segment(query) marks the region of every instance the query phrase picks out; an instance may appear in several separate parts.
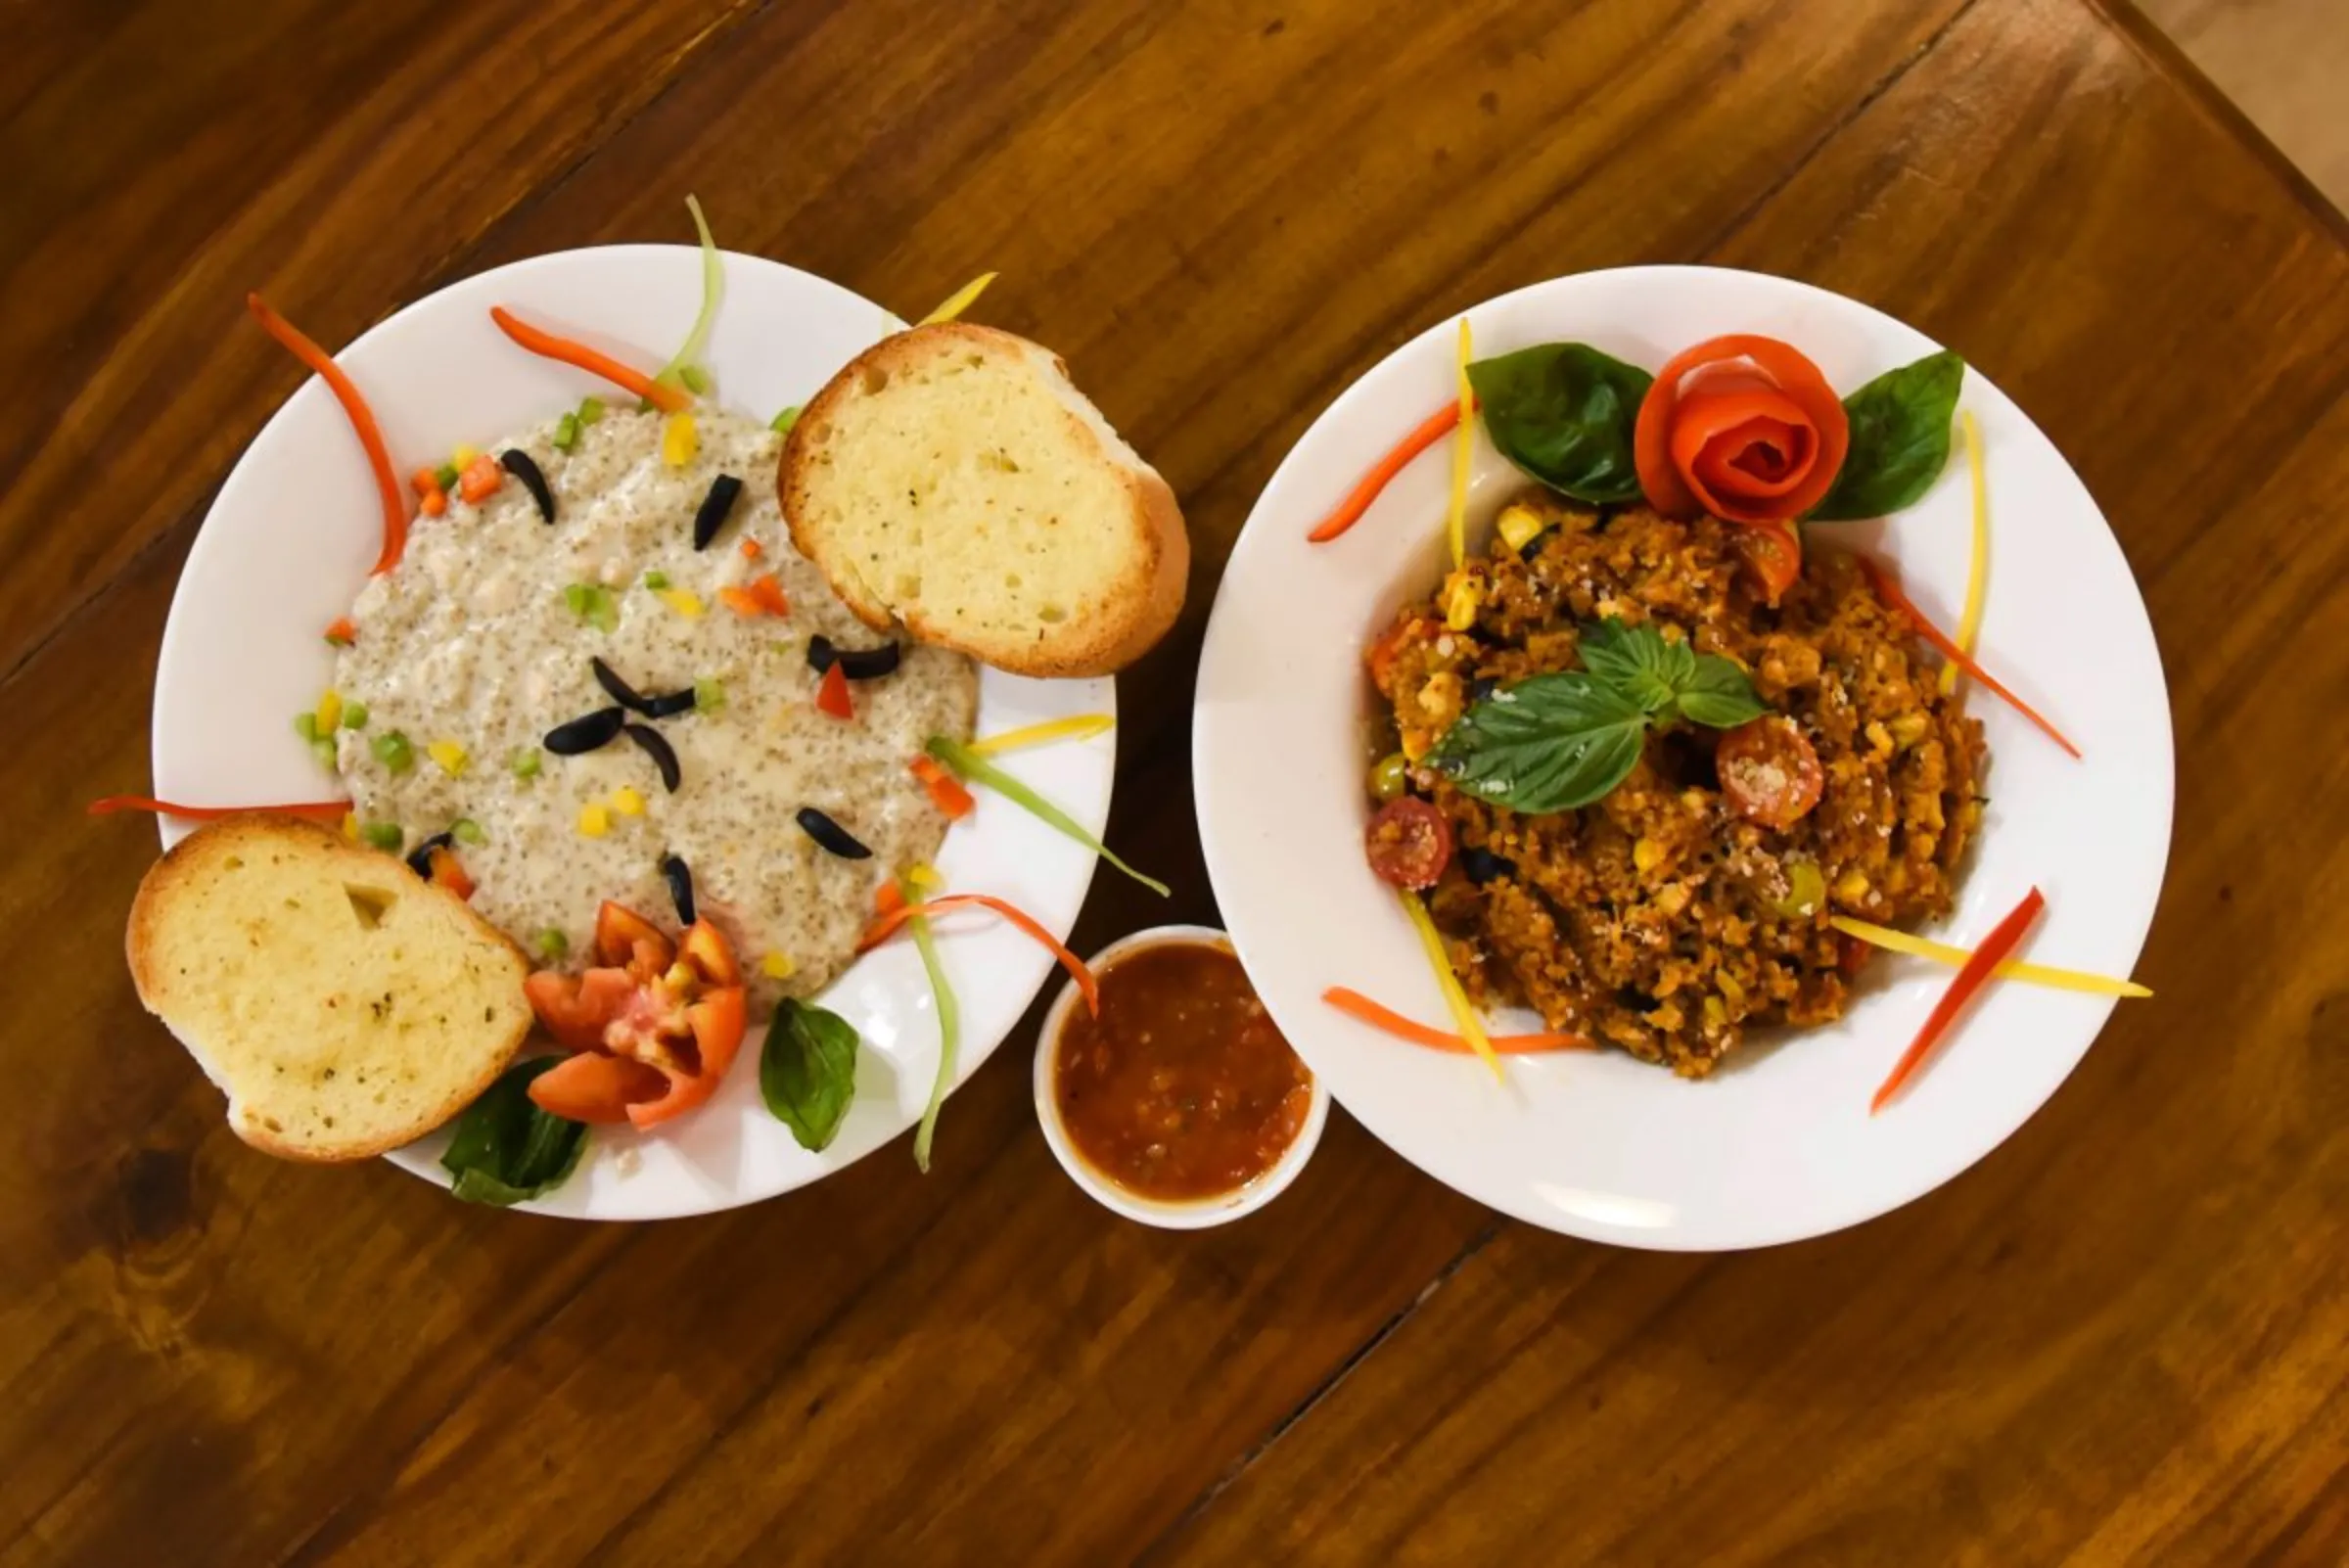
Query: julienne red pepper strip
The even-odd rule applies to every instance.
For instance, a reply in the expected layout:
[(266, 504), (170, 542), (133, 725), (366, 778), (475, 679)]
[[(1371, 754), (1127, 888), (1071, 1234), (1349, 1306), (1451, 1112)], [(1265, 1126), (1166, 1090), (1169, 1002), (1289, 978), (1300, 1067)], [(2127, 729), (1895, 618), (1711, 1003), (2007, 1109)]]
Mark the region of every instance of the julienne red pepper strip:
[[(1405, 1040), (1438, 1050), (1461, 1054), (1470, 1054), (1471, 1048), (1462, 1036), (1416, 1023), (1359, 992), (1343, 987), (1331, 987), (1321, 996), (1326, 1004), (1364, 1024)], [(1590, 1041), (1582, 1036), (1563, 1033), (1488, 1037), (1494, 1050), (1506, 1054), (1527, 1054), (1556, 1050), (1590, 1048)]]
[(1985, 671), (1971, 656), (1934, 625), (1907, 598), (1890, 571), (1872, 558), (1862, 556), (1860, 562), (1876, 594), (1889, 608), (1906, 617), (1929, 645), (2031, 722), (2075, 760), (2082, 760), (2082, 752), (2037, 711)]
[(297, 815), (331, 824), (340, 824), (352, 806), (348, 800), (252, 806), (195, 807), (140, 796), (112, 796), (93, 802), (88, 808), (88, 815), (103, 815), (128, 811), (144, 811), (195, 820), (211, 820), (229, 816), (258, 812), (277, 812)]
[(1461, 403), (1456, 399), (1422, 421), (1372, 468), (1335, 510), (1307, 535), (1310, 542), (1319, 543), (1335, 539), (1353, 527), (1404, 466), (1453, 430), (1460, 419)]
[(681, 386), (666, 385), (582, 344), (546, 332), (522, 321), (501, 305), (490, 307), (491, 320), (516, 344), (533, 353), (570, 364), (611, 382), (668, 413), (679, 412), (690, 406), (691, 396)]
[(375, 474), (381, 495), (384, 517), (383, 544), (370, 575), (382, 575), (397, 564), (403, 553), (409, 520), (395, 471), (373, 413), (347, 375), (317, 344), (277, 314), (256, 292), (248, 295), (248, 309), (263, 329), (325, 382), (351, 425)]
[(1870, 1105), (1870, 1116), (1879, 1113), (1922, 1064), (1958, 1014), (1993, 976), (1996, 968), (2013, 952), (2046, 904), (2044, 897), (2036, 887), (1997, 925), (1963, 964), (1905, 1053), (1875, 1093)]
[(1005, 900), (988, 895), (960, 894), (930, 899), (919, 904), (903, 902), (879, 914), (862, 937), (857, 949), (860, 953), (881, 945), (915, 914), (936, 914), (962, 907), (984, 907), (1000, 915), (1049, 950), (1076, 983), (1091, 1013), (1099, 1015), (1099, 992), (1096, 979), (1088, 966), (1031, 915)]

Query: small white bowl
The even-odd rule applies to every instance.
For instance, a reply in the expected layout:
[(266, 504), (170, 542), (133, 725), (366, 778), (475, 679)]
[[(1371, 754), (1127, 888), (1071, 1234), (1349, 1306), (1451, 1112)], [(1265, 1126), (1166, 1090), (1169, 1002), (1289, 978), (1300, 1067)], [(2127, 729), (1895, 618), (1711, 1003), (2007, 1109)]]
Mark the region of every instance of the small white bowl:
[[(1310, 1160), (1321, 1136), (1331, 1104), (1329, 1090), (1318, 1075), (1312, 1076), (1312, 1098), (1304, 1124), (1277, 1162), (1264, 1175), (1233, 1192), (1192, 1201), (1155, 1200), (1126, 1190), (1086, 1164), (1074, 1145), (1058, 1112), (1054, 1071), (1062, 1029), (1082, 995), (1073, 980), (1065, 983), (1042, 1025), (1035, 1057), (1034, 1089), (1038, 1120), (1053, 1154), (1073, 1180), (1098, 1203), (1127, 1219), (1167, 1229), (1198, 1229), (1224, 1223), (1261, 1209), (1288, 1187)], [(1147, 947), (1182, 943), (1210, 945), (1231, 952), (1230, 939), (1221, 930), (1191, 925), (1170, 925), (1139, 931), (1113, 943), (1091, 958), (1090, 967), (1103, 976), (1120, 959)]]

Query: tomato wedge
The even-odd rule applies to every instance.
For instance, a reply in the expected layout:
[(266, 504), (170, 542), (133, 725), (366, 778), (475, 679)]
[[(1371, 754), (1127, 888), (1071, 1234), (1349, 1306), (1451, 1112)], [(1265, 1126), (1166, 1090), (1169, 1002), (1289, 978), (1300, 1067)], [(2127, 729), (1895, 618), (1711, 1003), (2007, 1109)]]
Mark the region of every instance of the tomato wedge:
[(630, 1106), (658, 1099), (667, 1092), (668, 1081), (658, 1070), (634, 1061), (594, 1052), (581, 1052), (539, 1076), (529, 1086), (530, 1099), (541, 1109), (568, 1120), (606, 1126), (628, 1122)]
[[(593, 942), (598, 959), (607, 966), (624, 967), (646, 980), (667, 970), (676, 957), (673, 943), (647, 918), (615, 901), (606, 899), (598, 909)], [(650, 952), (639, 950), (649, 943)]]
[(636, 979), (622, 968), (598, 967), (576, 976), (553, 971), (536, 971), (525, 978), (525, 992), (540, 1023), (559, 1043), (574, 1051), (600, 1051), (606, 1027), (619, 1014), (638, 989)]
[(678, 948), (679, 956), (692, 965), (707, 985), (718, 987), (738, 986), (742, 981), (738, 962), (723, 935), (706, 919), (699, 919), (680, 938)]
[(814, 706), (829, 716), (844, 720), (852, 719), (855, 716), (845, 669), (836, 659), (825, 670), (820, 680)]
[(1775, 607), (1781, 595), (1800, 577), (1802, 559), (1800, 536), (1792, 524), (1773, 523), (1738, 526), (1731, 538), (1732, 546), (1766, 605)]
[(737, 1054), (747, 1027), (747, 998), (743, 988), (723, 987), (708, 992), (686, 1011), (686, 1020), (699, 1057), (698, 1072), (667, 1072), (668, 1091), (658, 1099), (626, 1106), (628, 1120), (641, 1130), (661, 1124), (708, 1102)]

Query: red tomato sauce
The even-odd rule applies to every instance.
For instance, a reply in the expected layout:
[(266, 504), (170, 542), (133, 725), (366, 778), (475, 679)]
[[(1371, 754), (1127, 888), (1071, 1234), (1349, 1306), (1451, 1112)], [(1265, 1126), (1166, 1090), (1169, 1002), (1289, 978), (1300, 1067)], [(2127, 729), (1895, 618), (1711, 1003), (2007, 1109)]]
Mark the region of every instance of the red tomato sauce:
[(1313, 1095), (1312, 1077), (1270, 1020), (1235, 956), (1222, 945), (1177, 942), (1147, 947), (1116, 960), (1100, 973), (1100, 1016), (1073, 1008), (1063, 1028), (1055, 1057), (1054, 1095), (1061, 1122), (1085, 1164), (1130, 1193), (1157, 1200), (1193, 1200), (1229, 1193), (1262, 1176), (1275, 1165), (1303, 1128)]

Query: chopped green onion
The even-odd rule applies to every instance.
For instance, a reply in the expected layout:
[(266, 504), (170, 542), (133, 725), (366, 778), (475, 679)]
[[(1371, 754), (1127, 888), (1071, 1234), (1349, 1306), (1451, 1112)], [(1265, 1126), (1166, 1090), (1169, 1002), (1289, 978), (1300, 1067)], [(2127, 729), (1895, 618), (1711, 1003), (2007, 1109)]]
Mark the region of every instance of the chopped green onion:
[(702, 299), (700, 308), (683, 345), (656, 375), (656, 381), (679, 380), (691, 388), (693, 370), (703, 356), (722, 294), (722, 268), (719, 254), (697, 198), (689, 194), (685, 201), (697, 232), (702, 257)]
[(399, 730), (390, 730), (374, 736), (369, 746), (374, 758), (390, 771), (395, 774), (407, 772), (414, 764), (414, 753), (409, 739)]
[(591, 395), (583, 398), (577, 410), (577, 423), (581, 429), (592, 427), (600, 422), (606, 411), (606, 405), (600, 398)]
[(313, 755), (322, 766), (331, 771), (337, 770), (339, 766), (338, 753), (335, 741), (331, 737), (321, 736), (311, 741), (310, 745)]
[[(906, 921), (933, 990), (940, 1028), (940, 1057), (929, 1099), (918, 1128), (913, 1153), (919, 1170), (928, 1173), (936, 1126), (944, 1100), (954, 1080), (958, 1050), (958, 1018), (956, 1002), (933, 940), (928, 917), (917, 913)], [(921, 899), (908, 890), (908, 901), (918, 907)]]
[(511, 770), (517, 778), (528, 780), (538, 776), (542, 769), (542, 754), (535, 748), (516, 753), (510, 763)]
[(797, 422), (802, 410), (801, 405), (792, 405), (780, 411), (770, 423), (770, 429), (780, 435), (788, 435)]
[(486, 842), (486, 834), (478, 822), (470, 818), (460, 818), (451, 823), (449, 831), (456, 840), (470, 846), (478, 846)]
[(576, 413), (566, 412), (558, 419), (551, 442), (555, 448), (567, 453), (573, 450), (579, 438), (580, 425)]
[(721, 710), (725, 705), (725, 690), (722, 682), (712, 676), (695, 680), (693, 687), (697, 712), (707, 713)]
[(601, 585), (573, 583), (563, 589), (564, 602), (573, 613), (596, 628), (608, 633), (617, 628), (618, 608), (610, 592)]
[(712, 392), (714, 384), (707, 370), (698, 364), (680, 366), (678, 372), (679, 379), (687, 390), (698, 395), (707, 395)]
[(341, 722), (343, 728), (353, 730), (364, 729), (369, 721), (369, 711), (363, 702), (346, 700), (344, 705)]
[(1167, 885), (1132, 868), (1066, 813), (1029, 786), (961, 744), (945, 736), (933, 736), (927, 743), (926, 751), (967, 782), (978, 782), (991, 788), (1058, 831), (1084, 846), (1131, 879), (1165, 898), (1172, 894)]
[(646, 588), (656, 592), (666, 590), (671, 586), (670, 579), (665, 572), (658, 570), (651, 570), (644, 573), (643, 583)]
[(537, 933), (533, 939), (533, 946), (542, 957), (551, 961), (560, 959), (569, 953), (569, 943), (566, 934), (558, 928), (547, 928)]
[(371, 847), (382, 851), (397, 853), (404, 841), (404, 832), (398, 824), (387, 822), (369, 822), (361, 828), (362, 839)]
[(294, 729), (298, 736), (306, 743), (313, 743), (319, 738), (315, 711), (305, 710), (297, 714), (293, 722)]
[(443, 463), (435, 470), (435, 482), (442, 491), (455, 490), (461, 477), (459, 468), (453, 463)]

